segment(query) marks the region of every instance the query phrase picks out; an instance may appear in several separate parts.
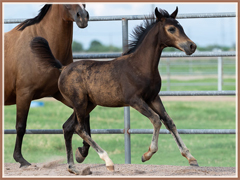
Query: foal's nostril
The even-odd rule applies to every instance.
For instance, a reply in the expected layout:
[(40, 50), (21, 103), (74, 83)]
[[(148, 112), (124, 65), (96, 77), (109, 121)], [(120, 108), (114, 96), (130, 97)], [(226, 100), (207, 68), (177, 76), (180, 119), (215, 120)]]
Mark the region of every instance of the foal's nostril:
[(191, 51), (195, 51), (196, 47), (196, 45), (192, 43), (190, 45), (190, 49)]
[(193, 44), (191, 44), (190, 47), (191, 50), (193, 50)]

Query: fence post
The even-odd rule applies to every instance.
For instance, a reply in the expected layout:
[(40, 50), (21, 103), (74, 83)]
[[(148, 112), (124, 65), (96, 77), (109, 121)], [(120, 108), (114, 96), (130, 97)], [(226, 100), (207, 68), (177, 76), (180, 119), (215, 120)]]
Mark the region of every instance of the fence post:
[[(130, 135), (128, 131), (130, 128), (130, 107), (124, 107), (124, 133), (125, 151), (125, 164), (131, 164), (131, 148)], [(124, 53), (128, 48), (128, 20), (124, 18), (122, 20), (122, 47)]]
[[(222, 59), (222, 57), (218, 57), (218, 91), (222, 91), (223, 80), (223, 76), (222, 78), (223, 74)], [(218, 51), (221, 52), (221, 50)]]

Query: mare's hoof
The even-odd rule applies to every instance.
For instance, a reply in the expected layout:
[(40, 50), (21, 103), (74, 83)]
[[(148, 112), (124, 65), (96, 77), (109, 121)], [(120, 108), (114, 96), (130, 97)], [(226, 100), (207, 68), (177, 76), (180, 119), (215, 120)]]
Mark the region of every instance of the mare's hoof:
[(30, 166), (31, 166), (31, 164), (27, 162), (23, 163), (22, 162), (19, 168), (26, 168)]
[(198, 167), (199, 166), (196, 160), (192, 160), (194, 161), (189, 162), (190, 166), (194, 166)]
[(76, 174), (74, 175), (79, 175), (81, 173), (75, 168), (77, 167), (73, 166), (69, 165), (68, 167), (68, 171), (71, 173)]
[(85, 159), (86, 158), (82, 156), (81, 151), (82, 148), (80, 147), (78, 147), (75, 153), (75, 158), (78, 163), (82, 163)]
[(113, 172), (114, 170), (114, 166), (105, 166), (108, 168), (106, 169)]

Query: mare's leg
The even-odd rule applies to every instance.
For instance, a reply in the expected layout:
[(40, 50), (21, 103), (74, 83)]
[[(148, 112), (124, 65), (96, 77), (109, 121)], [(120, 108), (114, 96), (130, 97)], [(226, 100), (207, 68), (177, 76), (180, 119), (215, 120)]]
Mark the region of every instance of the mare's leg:
[(137, 98), (135, 98), (135, 99), (131, 101), (130, 105), (145, 116), (148, 117), (153, 125), (154, 129), (153, 130), (153, 135), (150, 147), (149, 148), (148, 152), (144, 153), (142, 157), (142, 162), (144, 162), (150, 159), (154, 153), (156, 153), (158, 149), (158, 142), (159, 132), (162, 124), (160, 120), (159, 115), (152, 110), (144, 100)]
[[(77, 120), (76, 115), (72, 114), (70, 118), (67, 120), (63, 126), (63, 130), (65, 126), (67, 128), (64, 131), (67, 137), (66, 136), (65, 141), (66, 141), (66, 137), (71, 144), (72, 141), (71, 141), (74, 130), (70, 129), (73, 128), (73, 124), (77, 122)], [(82, 163), (87, 156), (88, 155), (89, 147), (90, 147), (84, 140), (83, 142), (83, 147), (81, 147), (77, 148), (75, 155), (76, 156), (76, 160), (78, 163)], [(64, 104), (71, 108), (73, 107), (63, 98), (63, 97), (59, 91), (57, 93), (52, 96), (57, 100), (60, 101)], [(90, 122), (89, 124), (90, 115), (87, 115), (84, 121), (85, 123), (85, 127), (87, 131), (89, 134), (90, 136)], [(67, 148), (67, 146), (66, 142), (65, 142), (66, 146)], [(69, 148), (70, 150), (70, 147)]]
[(198, 166), (197, 160), (192, 156), (182, 140), (173, 121), (167, 113), (165, 109), (159, 96), (157, 96), (154, 101), (150, 105), (154, 111), (158, 113), (161, 119), (168, 130), (170, 131), (176, 142), (182, 155), (188, 159), (190, 165), (194, 166)]
[(32, 165), (24, 159), (21, 151), (23, 138), (25, 133), (26, 129), (27, 118), (32, 97), (28, 92), (22, 91), (18, 90), (20, 91), (17, 91), (16, 100), (17, 113), (16, 114), (16, 131), (17, 133), (15, 147), (13, 156), (15, 160), (16, 161), (20, 163), (20, 167), (22, 167)]
[[(71, 173), (72, 172), (76, 174), (80, 174), (79, 173), (76, 169), (75, 170), (74, 163), (72, 148), (72, 137), (75, 130), (75, 127), (77, 123), (77, 121), (75, 121), (76, 117), (76, 115), (74, 111), (73, 113), (69, 118), (63, 125), (63, 131), (65, 142), (66, 149), (67, 155), (67, 159), (68, 169)], [(71, 168), (71, 172), (70, 170)]]

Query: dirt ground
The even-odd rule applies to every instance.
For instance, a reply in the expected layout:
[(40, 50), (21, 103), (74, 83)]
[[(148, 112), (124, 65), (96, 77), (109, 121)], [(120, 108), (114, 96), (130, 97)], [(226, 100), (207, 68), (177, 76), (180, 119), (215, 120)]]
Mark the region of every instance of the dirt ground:
[(39, 163), (33, 164), (27, 168), (19, 168), (19, 163), (4, 163), (4, 172), (3, 177), (15, 177), (32, 176), (51, 177), (60, 176), (62, 177), (67, 176), (67, 177), (71, 176), (75, 177), (79, 176), (84, 177), (95, 177), (112, 176), (116, 177), (127, 176), (142, 177), (146, 176), (171, 177), (181, 177), (185, 176), (198, 177), (207, 177), (211, 176), (214, 177), (218, 176), (225, 177), (236, 177), (236, 167), (200, 167), (182, 166), (160, 165), (147, 165), (125, 164), (115, 164), (115, 169), (113, 173), (107, 170), (104, 164), (76, 164), (77, 169), (83, 174), (78, 175), (72, 174), (67, 171), (67, 165), (59, 161), (53, 161), (46, 163)]

